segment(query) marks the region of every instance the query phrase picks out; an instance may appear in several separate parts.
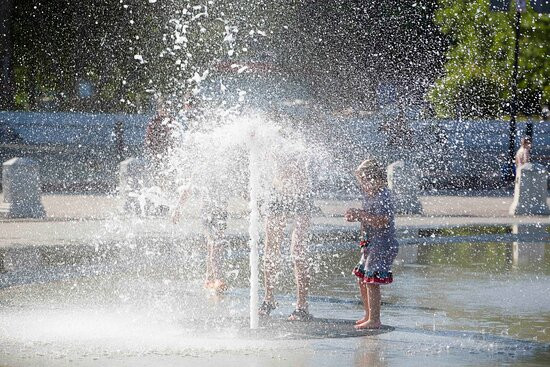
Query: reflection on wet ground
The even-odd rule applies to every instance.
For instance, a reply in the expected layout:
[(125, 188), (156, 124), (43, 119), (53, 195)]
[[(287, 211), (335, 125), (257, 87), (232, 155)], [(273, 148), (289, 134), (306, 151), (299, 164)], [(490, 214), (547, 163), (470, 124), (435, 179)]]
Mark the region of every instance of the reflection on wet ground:
[(374, 366), (518, 365), (543, 366), (550, 364), (550, 268), (548, 261), (523, 268), (512, 267), (506, 257), (506, 245), (455, 244), (422, 249), (418, 264), (395, 266), (395, 283), (383, 288), (383, 323), (388, 326), (376, 331), (356, 332), (351, 325), (362, 313), (355, 282), (350, 272), (357, 254), (348, 252), (316, 254), (314, 261), (314, 275), (309, 308), (317, 319), (310, 323), (290, 323), (284, 320), (292, 310), (293, 292), (290, 264), (286, 263), (280, 279), (279, 306), (273, 313), (273, 319), (254, 331), (247, 328), (248, 298), (246, 262), (237, 259), (227, 267), (232, 288), (223, 296), (217, 296), (202, 290), (201, 263), (182, 267), (178, 260), (159, 259), (157, 266), (132, 264), (128, 266), (63, 270), (63, 276), (55, 276), (55, 270), (40, 282), (15, 282), (16, 274), (2, 274), (2, 284), (8, 285), (0, 290), (0, 365), (13, 366), (46, 365), (50, 366), (149, 365), (167, 366), (178, 365), (208, 366), (218, 363), (227, 366), (331, 366), (335, 365)]

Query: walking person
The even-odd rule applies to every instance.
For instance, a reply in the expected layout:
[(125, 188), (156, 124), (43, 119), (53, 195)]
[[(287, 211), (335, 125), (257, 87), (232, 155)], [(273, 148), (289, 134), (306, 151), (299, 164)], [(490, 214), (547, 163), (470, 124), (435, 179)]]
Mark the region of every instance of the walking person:
[(149, 173), (147, 183), (150, 188), (150, 197), (147, 198), (146, 213), (153, 215), (166, 215), (169, 209), (165, 202), (166, 200), (166, 194), (175, 190), (172, 184), (174, 182), (172, 168), (169, 163), (169, 156), (176, 142), (177, 128), (176, 123), (169, 114), (163, 101), (159, 99), (157, 106), (157, 110), (155, 116), (151, 118), (146, 127), (145, 142), (145, 156), (147, 160)]

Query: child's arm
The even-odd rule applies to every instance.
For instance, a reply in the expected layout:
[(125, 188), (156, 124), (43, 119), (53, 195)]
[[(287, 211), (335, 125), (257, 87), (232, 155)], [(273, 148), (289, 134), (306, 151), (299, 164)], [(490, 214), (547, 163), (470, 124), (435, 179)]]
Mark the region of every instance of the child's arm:
[(390, 218), (386, 216), (380, 216), (369, 214), (364, 210), (355, 208), (351, 208), (347, 210), (345, 215), (345, 219), (350, 222), (360, 221), (363, 224), (367, 224), (370, 226), (377, 228), (383, 228), (388, 226), (390, 222)]
[(181, 194), (178, 202), (172, 214), (171, 218), (173, 223), (178, 223), (181, 217), (181, 209), (190, 196), (191, 191), (190, 187), (188, 187), (183, 190)]

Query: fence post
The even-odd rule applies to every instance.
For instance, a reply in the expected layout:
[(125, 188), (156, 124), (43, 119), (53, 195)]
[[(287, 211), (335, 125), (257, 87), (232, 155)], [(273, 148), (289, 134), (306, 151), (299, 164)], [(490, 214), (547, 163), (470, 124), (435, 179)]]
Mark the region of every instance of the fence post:
[(396, 214), (422, 214), (423, 210), (420, 202), (418, 196), (420, 185), (418, 174), (408, 161), (399, 160), (389, 165), (387, 169), (387, 173), (388, 185), (394, 196)]

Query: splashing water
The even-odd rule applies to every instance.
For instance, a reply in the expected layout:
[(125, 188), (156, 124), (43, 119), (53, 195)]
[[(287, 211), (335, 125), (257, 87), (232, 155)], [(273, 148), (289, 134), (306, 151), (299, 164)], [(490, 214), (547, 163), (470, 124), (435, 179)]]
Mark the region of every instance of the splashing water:
[[(248, 196), (249, 224), (248, 233), (249, 237), (250, 295), (250, 326), (253, 330), (258, 327), (259, 259), (259, 246), (261, 234), (261, 219), (260, 206), (269, 200), (273, 181), (282, 165), (298, 156), (311, 160), (319, 161), (323, 159), (320, 148), (316, 145), (316, 153), (309, 149), (305, 140), (288, 121), (281, 120), (276, 122), (257, 112), (250, 112), (237, 117), (225, 119), (224, 123), (210, 121), (203, 124), (201, 130), (190, 132), (183, 138), (182, 144), (169, 158), (169, 169), (177, 172), (174, 180), (187, 186), (195, 187), (205, 206), (213, 205), (220, 201), (226, 202), (233, 196), (243, 195)], [(215, 126), (208, 128), (209, 123)]]
[(250, 178), (249, 182), (250, 198), (249, 206), (250, 214), (249, 226), (250, 246), (250, 328), (255, 329), (259, 327), (258, 304), (259, 280), (259, 252), (258, 248), (260, 237), (260, 224), (259, 201), (259, 196), (261, 188), (261, 181), (260, 173), (258, 169), (260, 165), (260, 156), (259, 147), (254, 135), (252, 135), (250, 141), (249, 147), (250, 151), (249, 156), (249, 170)]

